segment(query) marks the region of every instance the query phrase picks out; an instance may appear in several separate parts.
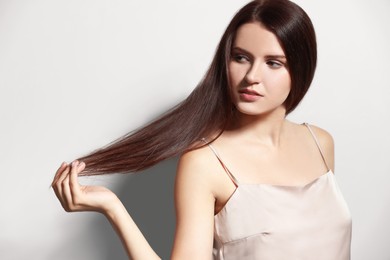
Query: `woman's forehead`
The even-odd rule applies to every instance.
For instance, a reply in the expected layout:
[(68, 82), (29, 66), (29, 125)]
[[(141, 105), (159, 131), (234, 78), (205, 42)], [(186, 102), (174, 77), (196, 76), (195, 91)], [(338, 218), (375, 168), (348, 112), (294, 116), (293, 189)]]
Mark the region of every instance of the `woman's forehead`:
[(284, 55), (283, 49), (274, 33), (265, 28), (261, 23), (257, 22), (242, 24), (237, 31), (232, 48), (239, 48), (247, 51), (252, 53), (253, 55), (258, 54), (263, 54), (263, 52), (267, 52), (267, 54), (278, 55)]

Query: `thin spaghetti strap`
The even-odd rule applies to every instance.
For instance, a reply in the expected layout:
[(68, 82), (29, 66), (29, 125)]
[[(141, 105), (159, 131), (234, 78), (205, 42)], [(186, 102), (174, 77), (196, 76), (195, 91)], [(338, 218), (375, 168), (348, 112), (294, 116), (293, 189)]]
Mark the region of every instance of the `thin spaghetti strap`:
[(308, 123), (304, 122), (306, 123), (303, 123), (308, 129), (310, 132), (320, 152), (322, 158), (326, 166), (328, 171), (330, 170), (330, 167), (328, 165), (323, 152), (320, 145), (318, 140), (316, 136)]
[(211, 144), (207, 142), (205, 138), (200, 139), (206, 144), (208, 145), (208, 146), (212, 151), (217, 158), (221, 165), (224, 169), (228, 176), (232, 181), (235, 186), (237, 187), (239, 186), (239, 182), (238, 181), (227, 167), (223, 162), (220, 156), (216, 150)]

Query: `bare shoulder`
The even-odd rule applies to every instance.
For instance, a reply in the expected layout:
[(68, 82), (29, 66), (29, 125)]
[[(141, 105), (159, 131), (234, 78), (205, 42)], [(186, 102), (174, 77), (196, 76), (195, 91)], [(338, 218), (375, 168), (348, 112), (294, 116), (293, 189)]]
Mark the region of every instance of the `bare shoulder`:
[(310, 124), (310, 128), (312, 129), (320, 144), (322, 149), (325, 150), (329, 149), (333, 150), (334, 148), (334, 141), (332, 135), (327, 131), (317, 126), (313, 125)]
[(329, 132), (322, 128), (315, 125), (309, 124), (310, 128), (313, 132), (319, 143), (319, 145), (324, 154), (325, 159), (332, 171), (334, 171), (334, 141), (332, 136)]
[(206, 181), (210, 181), (211, 175), (208, 173), (212, 172), (210, 167), (212, 164), (213, 158), (211, 155), (211, 150), (207, 147), (201, 147), (203, 148), (196, 149), (185, 153), (180, 157), (177, 170), (179, 177), (190, 178)]

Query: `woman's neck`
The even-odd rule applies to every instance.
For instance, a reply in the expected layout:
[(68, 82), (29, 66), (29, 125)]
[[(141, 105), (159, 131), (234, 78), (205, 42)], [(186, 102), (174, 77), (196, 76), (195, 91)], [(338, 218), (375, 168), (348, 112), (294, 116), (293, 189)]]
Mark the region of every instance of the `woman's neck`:
[(236, 121), (230, 129), (230, 130), (236, 134), (268, 146), (276, 147), (280, 145), (280, 141), (287, 122), (288, 122), (285, 118), (285, 114), (286, 110), (282, 107), (271, 111), (271, 112), (259, 115), (246, 115), (239, 112), (238, 116)]

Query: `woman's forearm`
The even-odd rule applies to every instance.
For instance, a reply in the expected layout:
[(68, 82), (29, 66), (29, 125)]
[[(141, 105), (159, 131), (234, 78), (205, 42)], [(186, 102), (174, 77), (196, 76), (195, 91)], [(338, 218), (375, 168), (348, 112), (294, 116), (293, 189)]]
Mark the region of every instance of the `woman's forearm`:
[(120, 238), (129, 257), (134, 260), (148, 260), (161, 259), (151, 247), (144, 236), (135, 223), (131, 217), (122, 203), (119, 200), (116, 206), (111, 210), (106, 212), (105, 215), (113, 227)]

